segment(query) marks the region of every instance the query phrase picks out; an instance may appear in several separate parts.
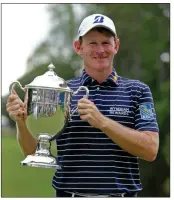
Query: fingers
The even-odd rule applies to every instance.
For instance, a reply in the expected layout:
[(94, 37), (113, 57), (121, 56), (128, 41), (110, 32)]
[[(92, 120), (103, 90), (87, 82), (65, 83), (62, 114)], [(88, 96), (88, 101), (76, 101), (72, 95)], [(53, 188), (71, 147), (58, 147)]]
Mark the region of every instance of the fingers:
[(11, 94), (8, 98), (7, 102), (11, 102), (17, 99), (19, 97), (15, 96), (17, 95)]
[(77, 102), (80, 103), (93, 104), (95, 104), (93, 102), (88, 99), (84, 98), (82, 98)]
[(82, 109), (80, 108), (85, 109), (89, 108), (94, 109), (95, 108), (95, 104), (91, 101), (87, 99), (83, 98), (79, 100), (78, 103), (78, 109)]
[(13, 89), (12, 88), (11, 94), (13, 94), (17, 95), (16, 91)]
[(7, 101), (6, 107), (11, 107), (15, 105), (20, 105), (18, 106), (24, 107), (24, 103), (19, 99), (15, 99), (12, 101)]
[(9, 113), (9, 115), (11, 118), (16, 120), (16, 118), (21, 117), (22, 119), (24, 115), (24, 111), (21, 109), (13, 111), (11, 111)]
[(23, 107), (19, 105), (21, 104), (17, 104), (11, 105), (12, 104), (7, 104), (7, 110), (6, 108), (7, 112), (12, 112), (20, 109), (21, 108)]
[(11, 102), (17, 99), (20, 99), (16, 92), (13, 90), (12, 91), (12, 92), (9, 96), (7, 102)]
[(91, 120), (91, 115), (90, 114), (86, 114), (84, 115), (80, 115), (81, 120), (88, 121), (90, 118)]
[(22, 101), (17, 94), (14, 89), (12, 89), (12, 93), (11, 94), (8, 98), (6, 106), (6, 110), (9, 114), (9, 115), (13, 120), (17, 121), (18, 120), (22, 120), (20, 119), (24, 118), (24, 116), (26, 112), (26, 106)]
[(92, 112), (92, 110), (90, 109), (78, 109), (79, 116), (80, 115), (85, 115)]
[(81, 117), (82, 115), (84, 116), (80, 118), (83, 119), (83, 117), (85, 121), (85, 116), (83, 115), (88, 115), (89, 113), (93, 113), (93, 112), (96, 108), (95, 104), (89, 100), (84, 98), (83, 98), (79, 100), (78, 103), (78, 112)]
[(20, 118), (18, 117), (23, 118), (26, 112), (21, 106), (20, 107), (18, 103), (17, 105), (7, 107), (7, 112), (8, 112), (10, 117), (14, 120), (15, 120), (15, 121), (19, 119)]
[(79, 103), (78, 104), (78, 109), (83, 109), (92, 108), (90, 109), (94, 108), (94, 105), (93, 104)]
[(23, 116), (25, 120), (27, 117), (27, 105), (25, 103), (24, 105), (23, 112), (24, 110)]

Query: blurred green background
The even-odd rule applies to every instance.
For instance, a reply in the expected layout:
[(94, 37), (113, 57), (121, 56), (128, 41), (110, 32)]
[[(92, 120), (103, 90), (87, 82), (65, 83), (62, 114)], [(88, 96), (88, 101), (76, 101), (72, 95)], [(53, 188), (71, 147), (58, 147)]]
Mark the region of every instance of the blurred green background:
[(8, 134), (3, 136), (2, 147), (2, 175), (1, 173), (2, 179), (1, 177), (2, 185), (1, 183), (2, 191), (2, 197), (54, 197), (55, 195), (54, 189), (52, 189), (51, 185), (52, 177), (54, 173), (54, 169), (50, 169), (38, 168), (21, 166), (20, 163), (23, 159), (24, 161), (24, 157), (21, 152), (20, 154), (19, 146), (14, 135), (12, 132), (9, 136)]
[[(155, 161), (151, 163), (141, 160), (140, 161), (141, 178), (144, 190), (137, 195), (140, 197), (170, 197), (170, 4), (160, 3), (156, 4), (128, 3), (120, 3), (118, 4), (51, 4), (47, 5), (47, 10), (50, 16), (50, 20), (51, 28), (48, 37), (34, 49), (32, 55), (28, 58), (26, 72), (19, 80), (22, 85), (28, 84), (37, 76), (42, 74), (47, 71), (47, 66), (52, 62), (56, 67), (56, 73), (66, 80), (79, 75), (83, 66), (80, 58), (74, 53), (72, 45), (76, 35), (80, 23), (83, 18), (90, 14), (97, 13), (105, 14), (112, 18), (116, 26), (118, 36), (121, 42), (120, 49), (114, 61), (114, 67), (119, 75), (143, 81), (150, 86), (154, 99), (155, 107), (160, 130), (160, 146), (158, 155)], [(54, 169), (47, 169), (24, 167), (19, 164), (24, 158), (16, 141), (15, 125), (13, 121), (9, 119), (5, 106), (7, 100), (7, 96), (3, 96), (1, 101), (2, 113), (2, 184), (2, 197), (54, 197), (55, 193), (51, 185), (52, 177), (54, 173)], [(17, 92), (22, 99), (24, 94), (16, 87)], [(9, 122), (5, 123), (5, 119)]]

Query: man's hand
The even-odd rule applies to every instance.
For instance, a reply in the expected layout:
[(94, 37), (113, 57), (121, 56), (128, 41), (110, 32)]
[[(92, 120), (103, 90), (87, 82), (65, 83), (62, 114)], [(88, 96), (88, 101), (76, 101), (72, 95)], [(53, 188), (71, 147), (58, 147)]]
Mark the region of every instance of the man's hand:
[(10, 118), (17, 122), (20, 121), (24, 121), (27, 115), (26, 106), (22, 101), (17, 94), (13, 88), (12, 93), (8, 98), (6, 106), (6, 110), (9, 114)]
[(95, 105), (94, 103), (89, 100), (85, 98), (83, 98), (78, 101), (78, 112), (80, 116), (81, 119), (84, 120), (88, 121), (88, 123), (92, 126), (96, 128), (101, 129), (103, 121), (105, 120), (105, 116), (102, 114), (101, 113)]

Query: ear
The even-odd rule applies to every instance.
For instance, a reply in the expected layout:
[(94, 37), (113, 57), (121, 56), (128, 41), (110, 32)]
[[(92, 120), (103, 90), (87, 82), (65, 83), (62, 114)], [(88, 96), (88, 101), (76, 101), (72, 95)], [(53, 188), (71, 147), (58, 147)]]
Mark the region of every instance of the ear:
[(80, 41), (78, 40), (76, 40), (73, 45), (74, 49), (77, 54), (81, 56), (81, 48)]
[(115, 54), (117, 54), (119, 49), (120, 44), (120, 40), (118, 39), (116, 39), (115, 42)]

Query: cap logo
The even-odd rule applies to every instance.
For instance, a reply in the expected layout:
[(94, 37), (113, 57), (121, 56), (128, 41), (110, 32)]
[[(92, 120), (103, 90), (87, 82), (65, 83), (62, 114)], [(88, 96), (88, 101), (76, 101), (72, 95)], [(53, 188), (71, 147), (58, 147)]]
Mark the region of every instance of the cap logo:
[(94, 20), (93, 24), (96, 23), (103, 23), (104, 21), (104, 17), (102, 16), (96, 16)]

